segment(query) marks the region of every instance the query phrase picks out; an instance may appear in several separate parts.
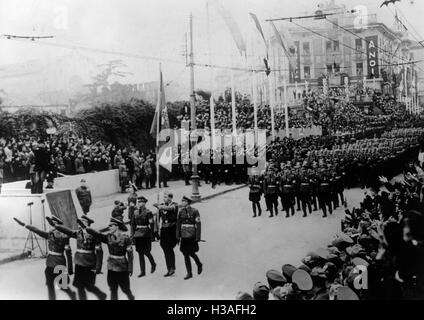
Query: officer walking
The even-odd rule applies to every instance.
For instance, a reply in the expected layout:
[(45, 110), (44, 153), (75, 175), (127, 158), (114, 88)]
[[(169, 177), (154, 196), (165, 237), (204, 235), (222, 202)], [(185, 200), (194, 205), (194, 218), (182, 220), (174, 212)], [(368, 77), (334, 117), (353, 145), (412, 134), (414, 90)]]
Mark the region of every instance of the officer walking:
[(301, 203), (301, 207), (303, 212), (303, 217), (307, 217), (307, 213), (306, 209), (308, 208), (310, 215), (312, 212), (311, 201), (310, 197), (311, 193), (311, 187), (309, 179), (305, 171), (301, 171), (300, 173), (301, 177), (300, 177), (299, 198)]
[(111, 300), (118, 300), (118, 286), (126, 294), (129, 300), (136, 300), (130, 288), (130, 278), (133, 272), (133, 251), (130, 237), (125, 233), (129, 230), (121, 220), (111, 217), (109, 227), (110, 232), (106, 234), (101, 233), (91, 228), (87, 227), (85, 223), (80, 220), (78, 222), (82, 229), (85, 230), (89, 234), (103, 243), (107, 244), (109, 250), (108, 267), (107, 281), (111, 294)]
[(158, 210), (158, 218), (160, 226), (160, 245), (164, 253), (168, 272), (163, 276), (168, 277), (174, 275), (176, 270), (175, 265), (175, 256), (174, 249), (177, 244), (176, 229), (177, 218), (178, 212), (178, 204), (173, 201), (173, 194), (170, 192), (164, 192), (164, 202), (160, 204), (153, 204)]
[(261, 216), (262, 212), (261, 206), (260, 204), (262, 192), (262, 187), (263, 183), (261, 178), (255, 171), (255, 174), (251, 175), (249, 178), (249, 199), (252, 203), (253, 214), (253, 218), (258, 217), (256, 216)]
[(273, 171), (269, 171), (266, 175), (264, 181), (264, 192), (267, 209), (270, 211), (270, 217), (273, 217), (275, 211), (275, 215), (278, 215), (278, 183), (276, 175)]
[(192, 272), (192, 268), (190, 258), (193, 258), (197, 266), (199, 276), (202, 272), (203, 266), (196, 253), (199, 251), (199, 247), (198, 243), (201, 239), (201, 224), (199, 211), (191, 206), (192, 200), (184, 195), (179, 211), (177, 222), (177, 238), (180, 245), (180, 251), (183, 253), (187, 274), (184, 280), (187, 280), (193, 277)]
[(49, 232), (45, 232), (31, 225), (27, 225), (16, 218), (13, 219), (20, 225), (43, 238), (47, 240), (48, 250), (46, 262), (45, 274), (49, 300), (56, 300), (55, 283), (55, 279), (62, 271), (57, 272), (57, 266), (62, 266), (67, 269), (67, 281), (65, 285), (62, 279), (61, 290), (65, 292), (72, 300), (76, 300), (76, 293), (72, 290), (71, 290), (67, 284), (70, 283), (69, 276), (73, 274), (72, 253), (69, 243), (69, 237), (56, 230), (54, 223), (52, 222), (53, 218), (58, 224), (64, 224), (61, 220), (53, 216), (52, 218), (46, 218), (53, 228)]
[(285, 169), (282, 173), (280, 177), (281, 194), (280, 194), (282, 206), (283, 206), (283, 209), (286, 213), (286, 218), (290, 218), (290, 210), (291, 212), (291, 216), (294, 216), (295, 212), (294, 207), (295, 200), (294, 195), (294, 187), (293, 180), (289, 173), (288, 169)]
[(136, 209), (133, 214), (132, 218), (130, 222), (131, 226), (131, 233), (137, 252), (139, 256), (140, 270), (139, 278), (144, 277), (146, 273), (145, 272), (145, 260), (144, 255), (148, 258), (151, 265), (151, 273), (154, 273), (156, 269), (156, 264), (153, 257), (151, 253), (152, 241), (154, 234), (157, 230), (152, 212), (146, 208), (146, 204), (148, 201), (145, 197), (141, 196), (142, 197), (138, 197), (138, 205)]
[(332, 204), (331, 197), (329, 180), (326, 173), (324, 169), (322, 169), (322, 172), (320, 178), (318, 190), (318, 198), (320, 209), (322, 210), (324, 219), (326, 216), (327, 218), (327, 207), (330, 214), (332, 214)]
[[(87, 300), (86, 290), (96, 295), (99, 300), (106, 300), (107, 295), (95, 286), (96, 275), (96, 271), (102, 268), (95, 264), (98, 263), (95, 252), (96, 247), (99, 243), (92, 235), (88, 234), (86, 230), (82, 228), (80, 223), (78, 230), (71, 230), (60, 224), (54, 224), (57, 230), (72, 238), (75, 238), (77, 242), (77, 250), (75, 256), (75, 272), (73, 284), (78, 290), (78, 295), (80, 300)], [(94, 221), (84, 214), (79, 220), (88, 228)]]

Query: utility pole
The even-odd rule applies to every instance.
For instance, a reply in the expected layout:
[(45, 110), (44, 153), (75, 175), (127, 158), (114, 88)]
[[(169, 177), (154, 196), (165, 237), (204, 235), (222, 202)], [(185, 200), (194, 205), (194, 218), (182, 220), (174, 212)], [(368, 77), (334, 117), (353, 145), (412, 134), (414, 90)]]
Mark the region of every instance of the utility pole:
[[(192, 146), (197, 143), (197, 136), (195, 132), (197, 128), (196, 119), (195, 93), (194, 80), (194, 63), (193, 40), (193, 17), (191, 12), (190, 14), (190, 64), (189, 62), (190, 68), (190, 95), (191, 117), (191, 125), (190, 138), (193, 133), (194, 139), (190, 141), (192, 142)], [(199, 191), (199, 179), (197, 168), (197, 159), (192, 159), (192, 178), (191, 176), (192, 184), (192, 195), (191, 197), (193, 201), (200, 201), (201, 197)]]

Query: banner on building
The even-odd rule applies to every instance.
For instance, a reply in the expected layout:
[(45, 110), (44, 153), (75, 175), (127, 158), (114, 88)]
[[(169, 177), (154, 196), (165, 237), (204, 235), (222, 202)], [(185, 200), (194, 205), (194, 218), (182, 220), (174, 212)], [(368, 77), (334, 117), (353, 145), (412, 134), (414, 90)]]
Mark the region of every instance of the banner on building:
[(294, 44), (296, 48), (295, 65), (289, 64), (289, 81), (290, 83), (301, 82), (300, 69), (300, 45), (299, 41), (295, 41)]
[(378, 46), (378, 36), (371, 36), (365, 38), (367, 46), (367, 63), (368, 77), (371, 78), (379, 78), (379, 68), (378, 63), (379, 59)]

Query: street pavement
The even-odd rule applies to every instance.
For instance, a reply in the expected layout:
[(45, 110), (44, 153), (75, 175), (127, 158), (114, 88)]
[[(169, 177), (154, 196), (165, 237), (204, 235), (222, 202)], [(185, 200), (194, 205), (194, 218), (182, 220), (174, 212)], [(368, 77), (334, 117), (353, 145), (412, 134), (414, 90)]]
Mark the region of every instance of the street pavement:
[[(327, 245), (335, 234), (340, 233), (340, 221), (344, 216), (344, 208), (340, 208), (327, 218), (322, 218), (321, 212), (315, 212), (306, 218), (302, 218), (302, 212), (297, 212), (295, 216), (287, 219), (282, 211), (277, 217), (270, 218), (268, 213), (264, 211), (261, 217), (252, 218), (251, 205), (248, 200), (248, 188), (242, 188), (193, 205), (200, 210), (202, 221), (202, 239), (207, 242), (201, 242), (199, 256), (204, 266), (203, 274), (198, 277), (193, 261), (194, 278), (187, 281), (183, 280), (186, 273), (183, 257), (177, 246), (176, 250), (176, 274), (170, 278), (162, 277), (166, 272), (164, 257), (158, 242), (153, 243), (152, 253), (158, 265), (157, 271), (141, 279), (137, 278), (139, 269), (137, 252), (135, 255), (134, 274), (131, 280), (131, 287), (137, 299), (164, 299), (168, 300), (181, 299), (233, 299), (239, 290), (251, 292), (254, 283), (261, 281), (266, 283), (265, 272), (270, 269), (281, 270), (282, 265), (288, 263), (298, 266), (302, 258), (310, 251)], [(13, 262), (0, 266), (0, 299), (47, 299), (44, 275), (45, 261), (41, 259), (34, 259)], [(96, 227), (105, 226), (112, 208), (107, 204), (115, 199), (110, 198), (96, 204), (90, 214), (96, 221)], [(346, 192), (349, 207), (358, 206), (363, 197), (364, 191), (359, 189), (353, 189)], [(106, 281), (106, 262), (103, 267), (104, 274), (97, 277), (96, 284), (104, 291), (109, 293)], [(174, 190), (175, 200), (179, 202), (183, 193), (189, 192), (191, 188), (183, 186)], [(143, 192), (149, 200), (148, 207), (152, 209), (151, 204), (157, 200), (154, 191)], [(58, 292), (58, 299), (68, 299), (63, 293)], [(209, 186), (203, 186), (204, 194), (207, 194)], [(150, 271), (150, 266), (146, 258), (146, 270)], [(108, 255), (108, 249), (104, 247), (106, 261)], [(120, 292), (120, 298), (125, 299), (124, 293)], [(95, 298), (89, 293), (89, 299)], [(261, 207), (265, 207), (263, 199)], [(222, 186), (217, 188), (230, 188)], [(74, 247), (76, 241), (72, 241)]]

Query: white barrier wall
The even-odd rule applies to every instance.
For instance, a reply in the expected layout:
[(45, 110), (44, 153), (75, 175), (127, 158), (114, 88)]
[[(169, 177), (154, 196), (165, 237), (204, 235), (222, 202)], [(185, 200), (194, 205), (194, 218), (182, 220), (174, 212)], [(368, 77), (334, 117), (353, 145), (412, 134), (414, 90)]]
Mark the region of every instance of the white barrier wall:
[[(48, 223), (44, 221), (44, 216), (51, 216), (51, 212), (47, 201), (44, 202), (44, 214), (43, 211), (43, 207), (42, 200), (45, 199), (45, 194), (38, 195), (10, 194), (0, 194), (0, 252), (10, 252), (11, 255), (23, 252), (25, 244), (28, 234), (28, 230), (17, 224), (13, 219), (15, 217), (27, 224), (30, 224), (30, 213), (28, 203), (34, 202), (31, 207), (32, 217), (32, 225), (42, 230), (45, 228), (49, 229)], [(73, 200), (78, 216), (83, 214), (77, 198), (75, 192), (71, 190)], [(38, 239), (43, 251), (45, 250), (45, 241), (41, 239), (37, 236)], [(62, 191), (57, 189), (55, 190), (51, 190), (51, 192)], [(40, 254), (39, 250), (36, 250), (35, 254)]]
[[(107, 171), (78, 175), (56, 178), (54, 182), (54, 190), (61, 189), (67, 189), (74, 190), (80, 186), (81, 179), (85, 179), (89, 188), (91, 189), (92, 197), (95, 198), (108, 196), (120, 192), (119, 183), (119, 170), (110, 170)], [(1, 194), (30, 194), (30, 190), (25, 190), (25, 186), (28, 181), (18, 181), (20, 182), (7, 183), (2, 185), (1, 190)]]

